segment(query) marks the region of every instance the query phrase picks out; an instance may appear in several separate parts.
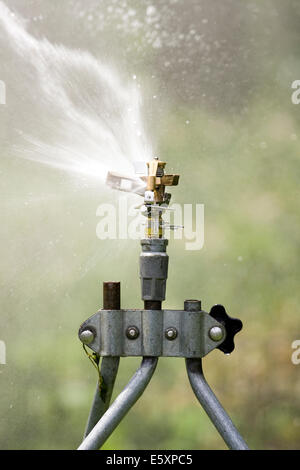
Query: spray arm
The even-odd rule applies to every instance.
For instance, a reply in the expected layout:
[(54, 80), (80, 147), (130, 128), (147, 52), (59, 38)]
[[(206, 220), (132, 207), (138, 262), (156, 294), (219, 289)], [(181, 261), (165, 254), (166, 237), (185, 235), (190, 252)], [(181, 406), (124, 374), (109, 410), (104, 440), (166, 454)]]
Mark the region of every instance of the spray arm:
[(108, 172), (106, 180), (106, 184), (113, 189), (115, 189), (126, 192), (130, 192), (142, 196), (144, 196), (146, 188), (146, 183), (140, 178), (135, 177), (125, 176), (121, 174), (113, 172)]

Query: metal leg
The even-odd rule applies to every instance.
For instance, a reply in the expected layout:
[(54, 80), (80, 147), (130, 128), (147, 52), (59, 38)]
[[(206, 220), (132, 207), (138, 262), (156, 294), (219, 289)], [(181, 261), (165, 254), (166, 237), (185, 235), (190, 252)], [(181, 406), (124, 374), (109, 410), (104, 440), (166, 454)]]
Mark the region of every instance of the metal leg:
[(118, 425), (130, 409), (143, 393), (151, 379), (156, 367), (158, 361), (158, 357), (144, 357), (140, 366), (130, 381), (92, 430), (79, 447), (78, 450), (97, 450), (102, 446)]
[(197, 398), (212, 422), (230, 449), (237, 450), (248, 450), (249, 448), (237, 430), (226, 412), (207, 383), (203, 374), (201, 359), (186, 359), (186, 363), (187, 371), (192, 388)]
[(118, 357), (103, 357), (101, 365), (101, 375), (103, 379), (103, 389), (99, 393), (99, 382), (97, 384), (93, 401), (92, 405), (87, 422), (86, 427), (84, 434), (84, 438), (88, 435), (93, 428), (107, 410), (109, 406), (111, 398), (116, 377), (118, 370), (120, 358)]

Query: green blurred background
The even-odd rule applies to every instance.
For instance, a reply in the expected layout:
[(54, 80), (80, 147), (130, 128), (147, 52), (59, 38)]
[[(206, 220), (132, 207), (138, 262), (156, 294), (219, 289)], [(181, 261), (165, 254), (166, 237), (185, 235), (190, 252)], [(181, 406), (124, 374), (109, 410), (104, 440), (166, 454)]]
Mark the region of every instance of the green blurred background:
[[(216, 303), (223, 303), (231, 315), (242, 319), (245, 328), (236, 338), (236, 349), (230, 357), (214, 350), (204, 361), (204, 370), (208, 381), (252, 449), (285, 449), (300, 448), (300, 367), (291, 362), (292, 342), (300, 338), (298, 287), (300, 282), (299, 247), (300, 107), (291, 103), (291, 83), (300, 77), (300, 7), (297, 1), (155, 2), (157, 21), (142, 23), (151, 2), (75, 1), (14, 1), (9, 6), (26, 18), (28, 30), (37, 37), (46, 36), (50, 41), (88, 50), (102, 60), (117, 64), (125, 75), (139, 75), (145, 95), (145, 119), (159, 156), (168, 162), (168, 168), (182, 174), (179, 187), (173, 190), (174, 202), (205, 204), (205, 243), (201, 252), (185, 251), (184, 241), (174, 240), (169, 245), (170, 266), (165, 307), (182, 308), (184, 298), (200, 298), (205, 311)], [(7, 345), (7, 364), (0, 366), (1, 406), (0, 449), (70, 449), (79, 445), (92, 399), (97, 377), (77, 338), (79, 324), (102, 306), (102, 280), (119, 280), (122, 284), (122, 307), (141, 307), (138, 273), (139, 242), (114, 240), (99, 241), (96, 236), (96, 209), (101, 202), (117, 201), (116, 194), (106, 193), (89, 184), (84, 185), (65, 173), (14, 157), (7, 142), (12, 124), (0, 106), (2, 147), (1, 160), (1, 304), (0, 337)], [(146, 392), (105, 445), (104, 449), (224, 449), (225, 445), (198, 404), (189, 386), (183, 359), (160, 359), (156, 374)], [(120, 391), (139, 364), (139, 359), (122, 359), (115, 394)], [(130, 22), (132, 17), (138, 18), (143, 26), (134, 28)], [(136, 11), (123, 18), (130, 9)]]

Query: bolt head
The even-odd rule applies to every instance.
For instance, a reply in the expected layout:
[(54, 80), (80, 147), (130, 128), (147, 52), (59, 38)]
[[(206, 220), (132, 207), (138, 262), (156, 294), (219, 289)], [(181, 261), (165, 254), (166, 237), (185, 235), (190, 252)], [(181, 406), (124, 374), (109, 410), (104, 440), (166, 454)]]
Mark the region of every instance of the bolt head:
[(222, 329), (218, 326), (213, 326), (209, 331), (209, 336), (213, 341), (217, 342), (221, 340), (224, 336), (224, 333)]
[(86, 330), (81, 331), (79, 335), (79, 339), (80, 339), (82, 343), (87, 344), (89, 344), (93, 342), (95, 337), (94, 333), (90, 330), (88, 329), (84, 329)]
[(177, 328), (171, 327), (166, 329), (165, 334), (166, 339), (167, 339), (171, 341), (175, 339), (176, 339), (176, 338), (178, 334), (177, 330), (175, 329)]
[(139, 335), (139, 329), (135, 326), (129, 326), (126, 331), (126, 335), (128, 339), (132, 340), (136, 339)]

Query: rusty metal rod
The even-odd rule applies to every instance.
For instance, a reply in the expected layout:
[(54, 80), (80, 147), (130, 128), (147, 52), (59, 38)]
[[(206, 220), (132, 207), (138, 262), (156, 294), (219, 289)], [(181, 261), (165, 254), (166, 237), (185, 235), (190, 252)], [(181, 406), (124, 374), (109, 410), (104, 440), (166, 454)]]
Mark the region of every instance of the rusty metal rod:
[(120, 308), (120, 282), (115, 282), (110, 281), (106, 282), (103, 282), (103, 309), (106, 310), (119, 310)]

